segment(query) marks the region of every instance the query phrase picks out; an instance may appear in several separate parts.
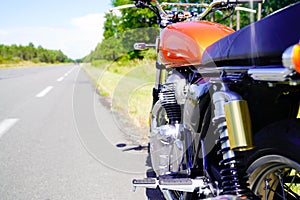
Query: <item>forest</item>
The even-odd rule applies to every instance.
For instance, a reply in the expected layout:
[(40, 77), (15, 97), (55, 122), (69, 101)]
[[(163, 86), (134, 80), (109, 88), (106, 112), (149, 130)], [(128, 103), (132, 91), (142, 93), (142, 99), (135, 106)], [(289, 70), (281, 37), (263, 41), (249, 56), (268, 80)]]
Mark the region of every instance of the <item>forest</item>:
[[(155, 51), (151, 49), (147, 51), (135, 51), (133, 48), (133, 44), (137, 42), (154, 43), (159, 32), (158, 24), (156, 24), (157, 20), (156, 16), (148, 9), (143, 9), (132, 8), (128, 9), (122, 9), (120, 13), (118, 14), (108, 12), (105, 17), (106, 21), (104, 27), (103, 41), (97, 45), (97, 47), (88, 55), (82, 60), (85, 62), (91, 62), (97, 60), (127, 60), (149, 58), (155, 58)], [(293, 3), (299, 2), (296, 0), (266, 0), (262, 5), (262, 10), (261, 14), (263, 18), (275, 11)], [(257, 15), (252, 14), (244, 12), (240, 12), (240, 20), (241, 28), (251, 23), (250, 19), (256, 20)], [(218, 21), (223, 18), (228, 14), (225, 12), (215, 12), (207, 20), (213, 19), (218, 22)], [(135, 1), (129, 0), (112, 0), (112, 7), (128, 4), (131, 4)], [(219, 23), (229, 26), (230, 22), (229, 17)], [(234, 13), (232, 19), (233, 23), (232, 28), (235, 29), (236, 13)], [(199, 0), (186, 0), (181, 2), (187, 2), (192, 3), (199, 2)], [(179, 2), (178, 0), (166, 0), (163, 2)], [(243, 4), (243, 7), (250, 7), (250, 4)], [(208, 3), (212, 1), (205, 0), (200, 2)], [(255, 3), (253, 9), (257, 9), (258, 5)]]
[(72, 61), (60, 50), (50, 50), (46, 49), (41, 46), (35, 47), (33, 43), (29, 43), (27, 46), (17, 45), (16, 44), (10, 45), (6, 45), (0, 44), (0, 64), (7, 64), (18, 63), (24, 61), (30, 61), (36, 63), (41, 63), (39, 62), (48, 63), (64, 63)]

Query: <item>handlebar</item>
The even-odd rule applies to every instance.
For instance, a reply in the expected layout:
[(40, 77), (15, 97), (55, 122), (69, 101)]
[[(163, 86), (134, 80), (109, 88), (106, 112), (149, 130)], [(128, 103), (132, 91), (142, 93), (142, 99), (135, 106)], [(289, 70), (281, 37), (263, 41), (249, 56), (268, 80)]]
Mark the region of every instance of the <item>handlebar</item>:
[(164, 6), (184, 6), (189, 7), (187, 6), (196, 7), (207, 7), (210, 5), (206, 3), (173, 3), (163, 2), (159, 5)]
[(244, 4), (253, 2), (254, 3), (261, 3), (264, 1), (262, 0), (227, 0), (227, 1), (230, 5), (231, 3), (236, 4)]
[(127, 4), (125, 5), (119, 6), (109, 9), (109, 12), (113, 12), (115, 10), (119, 10), (129, 8), (134, 8), (137, 6), (134, 4)]
[(210, 4), (202, 3), (168, 3), (166, 2), (160, 3), (156, 0), (134, 0), (136, 4), (131, 4), (120, 6), (110, 9), (110, 11), (123, 9), (128, 8), (136, 7), (139, 8), (145, 8), (147, 7), (156, 12), (157, 15), (161, 14), (163, 18), (170, 18), (170, 17), (163, 8), (164, 6), (168, 6), (189, 7), (204, 7), (205, 9), (203, 12), (198, 15), (198, 18), (201, 19), (205, 18), (215, 7), (225, 7), (228, 5), (233, 5), (249, 3), (251, 2), (256, 3), (261, 3), (264, 1), (262, 0), (213, 0)]

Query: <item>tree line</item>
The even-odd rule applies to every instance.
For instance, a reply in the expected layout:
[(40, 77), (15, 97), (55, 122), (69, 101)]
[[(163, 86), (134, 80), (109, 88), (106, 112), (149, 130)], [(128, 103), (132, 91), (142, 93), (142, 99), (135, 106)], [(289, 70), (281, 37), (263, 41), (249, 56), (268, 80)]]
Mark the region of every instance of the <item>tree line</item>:
[(29, 43), (27, 46), (17, 45), (16, 44), (10, 45), (6, 45), (0, 44), (0, 64), (11, 63), (17, 63), (23, 61), (31, 61), (36, 63), (40, 62), (51, 63), (64, 63), (69, 62), (72, 60), (66, 56), (61, 50), (50, 50), (46, 49), (41, 46), (35, 47), (33, 43)]
[[(83, 61), (88, 62), (95, 60), (112, 60), (121, 59), (127, 60), (139, 58), (139, 59), (146, 58), (154, 58), (155, 54), (154, 50), (146, 51), (135, 51), (133, 48), (133, 44), (137, 42), (154, 43), (159, 33), (159, 28), (157, 24), (157, 17), (148, 9), (143, 9), (131, 8), (129, 9), (122, 9), (119, 14), (111, 13), (107, 13), (105, 17), (106, 19), (104, 27), (104, 32), (103, 36), (104, 38), (90, 54), (83, 59)], [(300, 0), (267, 0), (262, 5), (262, 9), (261, 16), (264, 17), (288, 5), (298, 2)], [(219, 22), (228, 26), (236, 21), (236, 15), (233, 15), (233, 18), (226, 18), (230, 11), (218, 11), (209, 16), (208, 16), (206, 20), (212, 20)], [(257, 16), (251, 13), (241, 12), (240, 15), (240, 21), (241, 27), (245, 26), (251, 23), (250, 19), (256, 20)], [(112, 0), (111, 2), (113, 7), (114, 7), (126, 4), (131, 4), (135, 1), (129, 0)], [(189, 0), (185, 2), (194, 3), (199, 2), (199, 0)], [(164, 0), (164, 2), (180, 2), (177, 0)], [(257, 10), (258, 4), (254, 4), (252, 8)], [(245, 7), (251, 7), (250, 3), (242, 6)], [(201, 2), (211, 3), (211, 1), (206, 0)], [(231, 26), (235, 29), (235, 23)]]

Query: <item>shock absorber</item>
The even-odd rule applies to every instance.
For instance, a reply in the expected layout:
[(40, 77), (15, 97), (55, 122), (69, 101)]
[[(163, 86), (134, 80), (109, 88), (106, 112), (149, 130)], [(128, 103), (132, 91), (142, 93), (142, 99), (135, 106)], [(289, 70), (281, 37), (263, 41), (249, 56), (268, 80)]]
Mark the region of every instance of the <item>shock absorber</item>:
[(220, 135), (217, 142), (220, 144), (220, 148), (219, 152), (223, 157), (222, 161), (219, 163), (222, 168), (221, 173), (220, 171), (223, 193), (226, 195), (230, 195), (245, 196), (249, 198), (254, 196), (251, 192), (248, 186), (247, 181), (244, 170), (241, 167), (239, 162), (240, 158), (236, 156), (236, 152), (233, 150), (242, 151), (247, 150), (252, 148), (250, 120), (248, 108), (246, 102), (237, 94), (232, 92), (227, 90), (223, 91), (219, 91), (214, 93), (212, 98), (214, 106), (214, 114), (213, 123), (217, 125), (217, 129), (215, 131), (216, 134)]
[(247, 195), (249, 191), (247, 181), (245, 174), (241, 169), (239, 166), (239, 162), (238, 158), (233, 150), (231, 150), (230, 145), (226, 121), (224, 120), (223, 122), (219, 122), (219, 126), (216, 131), (217, 132), (215, 133), (220, 135), (219, 140), (217, 141), (220, 145), (221, 147), (218, 153), (222, 154), (223, 158), (223, 160), (219, 163), (222, 168), (221, 173), (222, 186), (223, 190), (223, 194), (235, 195), (242, 196)]

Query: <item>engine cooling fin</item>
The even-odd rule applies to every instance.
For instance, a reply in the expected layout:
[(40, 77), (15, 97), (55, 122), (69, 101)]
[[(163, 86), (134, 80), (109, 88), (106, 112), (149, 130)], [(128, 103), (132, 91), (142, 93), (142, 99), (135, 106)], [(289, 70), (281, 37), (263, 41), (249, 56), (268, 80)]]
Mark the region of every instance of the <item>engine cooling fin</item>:
[(159, 98), (161, 102), (163, 108), (166, 110), (167, 116), (169, 120), (169, 124), (181, 123), (181, 108), (179, 104), (177, 102), (175, 94), (175, 86), (177, 86), (173, 83), (167, 83), (162, 86), (161, 93), (159, 94)]

